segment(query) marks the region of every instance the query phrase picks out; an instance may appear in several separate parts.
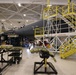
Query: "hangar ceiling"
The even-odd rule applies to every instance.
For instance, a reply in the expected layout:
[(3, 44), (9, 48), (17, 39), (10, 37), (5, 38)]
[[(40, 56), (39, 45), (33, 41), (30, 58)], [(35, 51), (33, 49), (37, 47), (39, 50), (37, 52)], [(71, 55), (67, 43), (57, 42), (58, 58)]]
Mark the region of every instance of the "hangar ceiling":
[[(42, 11), (45, 6), (46, 6), (47, 0), (0, 0), (0, 31), (3, 25), (5, 29), (8, 30), (16, 28), (20, 28), (21, 27), (26, 26), (33, 23), (38, 21), (42, 19)], [(68, 0), (50, 0), (50, 4), (53, 5), (59, 5), (57, 4), (61, 5), (60, 4), (64, 5), (67, 4)], [(71, 0), (75, 2), (76, 2), (75, 0)]]

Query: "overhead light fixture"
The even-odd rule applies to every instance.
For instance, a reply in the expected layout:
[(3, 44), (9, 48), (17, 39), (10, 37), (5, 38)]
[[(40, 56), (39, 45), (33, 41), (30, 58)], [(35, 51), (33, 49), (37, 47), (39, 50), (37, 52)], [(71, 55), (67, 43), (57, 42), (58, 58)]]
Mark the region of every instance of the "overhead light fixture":
[(6, 20), (4, 19), (0, 20), (3, 22)]
[(12, 25), (11, 23), (10, 25)]
[(51, 5), (47, 5), (47, 7), (51, 7), (53, 5), (49, 4)]
[(23, 16), (26, 16), (26, 14), (23, 14)]
[(21, 7), (21, 3), (18, 3), (18, 6)]
[(28, 20), (25, 21), (28, 22)]

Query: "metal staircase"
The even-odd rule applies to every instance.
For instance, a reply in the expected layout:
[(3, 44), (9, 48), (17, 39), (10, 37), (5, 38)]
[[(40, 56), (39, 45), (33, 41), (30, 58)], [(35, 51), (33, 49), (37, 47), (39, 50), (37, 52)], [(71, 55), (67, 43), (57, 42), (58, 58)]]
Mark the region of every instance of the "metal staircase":
[(65, 17), (71, 24), (74, 29), (76, 29), (76, 16), (74, 15), (69, 15)]
[(62, 45), (60, 47), (60, 57), (62, 58), (66, 58), (76, 53), (76, 39), (75, 38), (66, 42)]
[(61, 58), (66, 58), (76, 53), (76, 50), (75, 49), (71, 49), (73, 50), (69, 50), (68, 52), (65, 52), (61, 54), (60, 55)]
[[(70, 18), (63, 17), (61, 14), (58, 14), (59, 17), (67, 23), (65, 24), (67, 24), (75, 30), (75, 25), (71, 22), (72, 20), (70, 22)], [(73, 20), (73, 22), (74, 22), (74, 21)]]

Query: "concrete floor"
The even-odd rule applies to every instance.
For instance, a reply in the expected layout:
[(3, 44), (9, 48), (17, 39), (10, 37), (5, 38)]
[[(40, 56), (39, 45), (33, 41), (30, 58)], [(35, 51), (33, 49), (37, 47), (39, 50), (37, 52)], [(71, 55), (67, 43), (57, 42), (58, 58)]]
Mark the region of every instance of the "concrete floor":
[[(35, 53), (36, 54), (31, 54), (29, 50), (28, 49), (24, 49), (23, 52), (23, 58), (21, 62), (19, 63), (21, 64), (15, 64), (7, 68), (3, 73), (3, 75), (34, 75), (33, 72), (34, 62), (40, 61), (39, 62), (42, 60), (39, 56), (39, 55)], [(52, 62), (56, 69), (58, 73), (58, 75), (76, 75), (76, 58), (75, 57), (71, 57), (67, 59), (63, 60), (65, 59), (60, 59), (59, 55), (57, 54), (55, 57), (57, 61), (58, 62), (54, 62), (52, 58), (51, 57), (47, 60), (50, 62)], [(42, 74), (36, 74), (39, 75), (44, 75)], [(48, 74), (43, 74), (46, 75)]]

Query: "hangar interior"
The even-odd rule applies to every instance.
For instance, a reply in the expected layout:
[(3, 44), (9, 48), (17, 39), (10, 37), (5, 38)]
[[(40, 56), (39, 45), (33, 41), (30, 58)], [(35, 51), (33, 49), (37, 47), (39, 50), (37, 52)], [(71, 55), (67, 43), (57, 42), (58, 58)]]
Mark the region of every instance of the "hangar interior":
[(44, 74), (45, 75), (76, 75), (76, 66), (75, 68), (76, 62), (76, 0), (27, 0), (0, 0), (0, 75), (36, 75), (36, 74), (40, 75)]

